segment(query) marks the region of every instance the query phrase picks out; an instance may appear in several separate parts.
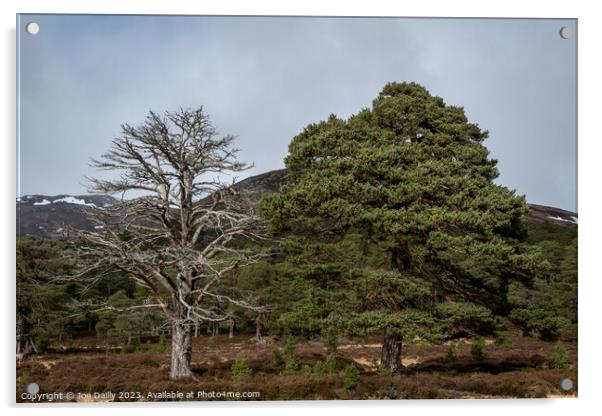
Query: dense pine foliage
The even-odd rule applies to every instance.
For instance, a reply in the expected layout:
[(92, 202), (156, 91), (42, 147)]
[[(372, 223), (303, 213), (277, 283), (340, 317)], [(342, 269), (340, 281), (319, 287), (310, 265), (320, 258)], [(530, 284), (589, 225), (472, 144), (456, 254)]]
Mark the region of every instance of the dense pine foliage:
[[(453, 336), (460, 330), (492, 328), (490, 312), (506, 316), (509, 311), (508, 293), (511, 283), (532, 287), (534, 281), (548, 272), (549, 265), (537, 248), (525, 242), (526, 231), (521, 217), (529, 210), (524, 198), (493, 182), (498, 172), (483, 143), (488, 133), (467, 120), (462, 108), (447, 105), (421, 86), (413, 83), (389, 83), (369, 107), (344, 121), (332, 115), (325, 121), (307, 126), (291, 143), (286, 161), (287, 181), (279, 193), (265, 197), (262, 207), (275, 232), (288, 232), (311, 239), (309, 243), (337, 244), (335, 236), (343, 238), (351, 233), (359, 233), (360, 239), (380, 249), (382, 262), (389, 265), (375, 269), (365, 264), (339, 273), (337, 287), (343, 289), (339, 299), (324, 300), (323, 304), (336, 305), (329, 315), (339, 326), (356, 331), (385, 330), (383, 361), (394, 355), (389, 369), (396, 370), (401, 339), (418, 335), (422, 337)], [(327, 273), (314, 273), (323, 278), (334, 281), (336, 266), (322, 265)], [(307, 302), (320, 295), (310, 291)], [(336, 296), (337, 290), (327, 290), (328, 296)], [(391, 349), (387, 351), (387, 343), (392, 340)]]

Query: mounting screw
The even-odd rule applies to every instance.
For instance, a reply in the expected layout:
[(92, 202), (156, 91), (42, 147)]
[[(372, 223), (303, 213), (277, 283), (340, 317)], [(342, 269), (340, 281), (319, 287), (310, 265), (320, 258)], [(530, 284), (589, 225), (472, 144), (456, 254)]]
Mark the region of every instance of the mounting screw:
[(572, 31), (570, 27), (564, 26), (560, 29), (559, 33), (560, 35), (563, 39), (569, 39), (572, 35)]

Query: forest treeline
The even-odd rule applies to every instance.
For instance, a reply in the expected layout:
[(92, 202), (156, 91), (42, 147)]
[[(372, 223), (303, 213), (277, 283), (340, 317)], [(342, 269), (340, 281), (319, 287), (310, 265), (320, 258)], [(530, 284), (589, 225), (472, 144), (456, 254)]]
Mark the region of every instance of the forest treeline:
[[(154, 308), (127, 309), (149, 300), (148, 294), (131, 280), (118, 275), (103, 277), (92, 287), (75, 279), (64, 279), (73, 267), (69, 260), (70, 245), (65, 241), (35, 237), (18, 237), (17, 242), (17, 315), (19, 321), (26, 321), (39, 353), (54, 344), (65, 345), (78, 336), (94, 334), (101, 340), (105, 337), (121, 337), (125, 344), (136, 343), (138, 339), (151, 335), (169, 337), (170, 326), (161, 311)], [(290, 334), (308, 337), (320, 337), (325, 331), (323, 319), (330, 315), (342, 296), (347, 303), (369, 295), (369, 277), (359, 286), (359, 277), (348, 271), (367, 266), (374, 270), (390, 271), (377, 247), (359, 234), (351, 234), (333, 245), (319, 246), (295, 236), (285, 237), (282, 253), (237, 271), (235, 280), (238, 287), (271, 308), (261, 316), (251, 313), (233, 313), (235, 333), (248, 333), (250, 338), (256, 335), (258, 324), (260, 335), (283, 336)], [(552, 266), (545, 279), (538, 278), (531, 287), (517, 284), (510, 289), (511, 311), (507, 317), (497, 317), (484, 309), (480, 318), (484, 324), (480, 329), (486, 333), (512, 325), (523, 329), (525, 333), (546, 340), (575, 339), (577, 334), (577, 227), (565, 227), (550, 223), (527, 223), (527, 241), (540, 247), (544, 257)], [(232, 321), (223, 321), (216, 325), (210, 323), (197, 327), (196, 335), (212, 335), (230, 332)], [(103, 310), (105, 305), (116, 308)], [(454, 312), (461, 317), (462, 309)], [(378, 287), (383, 292), (387, 287)], [(462, 335), (458, 325), (458, 335)]]

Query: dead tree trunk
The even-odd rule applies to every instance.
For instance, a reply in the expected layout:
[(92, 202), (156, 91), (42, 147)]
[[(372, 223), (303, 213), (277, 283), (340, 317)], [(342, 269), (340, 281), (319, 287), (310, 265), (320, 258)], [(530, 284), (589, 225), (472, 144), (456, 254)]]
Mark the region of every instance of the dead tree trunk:
[(230, 339), (233, 338), (234, 334), (234, 329), (235, 323), (233, 319), (229, 320), (229, 337)]
[(190, 377), (193, 375), (190, 367), (192, 348), (192, 322), (187, 321), (185, 307), (176, 301), (174, 304), (174, 311), (172, 315), (172, 345), (171, 356), (170, 379), (176, 379)]
[(263, 338), (261, 330), (261, 321), (259, 315), (256, 319), (256, 332), (255, 339), (257, 343), (263, 343)]
[(26, 319), (21, 315), (17, 315), (16, 334), (16, 353), (18, 356), (23, 358), (32, 353), (37, 352), (34, 342), (28, 331), (28, 325)]
[(393, 373), (401, 372), (404, 368), (401, 361), (402, 345), (403, 338), (399, 335), (395, 333), (386, 327), (385, 331), (381, 353), (381, 368), (386, 371)]

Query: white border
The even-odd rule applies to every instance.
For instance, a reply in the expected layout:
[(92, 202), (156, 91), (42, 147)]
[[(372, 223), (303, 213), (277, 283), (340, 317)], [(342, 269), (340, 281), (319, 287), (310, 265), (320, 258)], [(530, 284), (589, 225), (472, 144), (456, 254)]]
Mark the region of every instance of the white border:
[(525, 411), (557, 415), (593, 413), (599, 405), (600, 349), (602, 342), (599, 327), (597, 299), (602, 293), (597, 263), (600, 237), (601, 182), (600, 167), (602, 140), (599, 131), (602, 65), (599, 51), (601, 36), (602, 16), (596, 12), (596, 2), (542, 1), (515, 1), (429, 0), (394, 2), (381, 0), (359, 1), (294, 0), (284, 1), (257, 1), (127, 0), (55, 0), (51, 2), (40, 0), (4, 1), (0, 2), (3, 34), (1, 67), (4, 96), (0, 102), (2, 119), (0, 125), (4, 129), (2, 154), (2, 244), (0, 251), (4, 268), (2, 298), (3, 311), (2, 328), (4, 339), (1, 345), (4, 370), (0, 376), (2, 405), (9, 408), (6, 414), (31, 414), (35, 408), (14, 406), (14, 263), (16, 154), (15, 133), (15, 13), (176, 14), (295, 15), (474, 17), (524, 17), (579, 18), (579, 220), (580, 224), (579, 255), (580, 284), (579, 289), (580, 340), (579, 399), (491, 401), (412, 401), (380, 403), (372, 402), (297, 402), (165, 404), (140, 407), (132, 404), (118, 408), (105, 406), (89, 408), (56, 406), (35, 407), (48, 415), (127, 414), (165, 415), (166, 410), (177, 406), (176, 412), (241, 413), (252, 415), (280, 414), (305, 415), (309, 412), (335, 412), (353, 415), (363, 415), (373, 409), (379, 412), (471, 415), (475, 414), (506, 415), (510, 412)]

